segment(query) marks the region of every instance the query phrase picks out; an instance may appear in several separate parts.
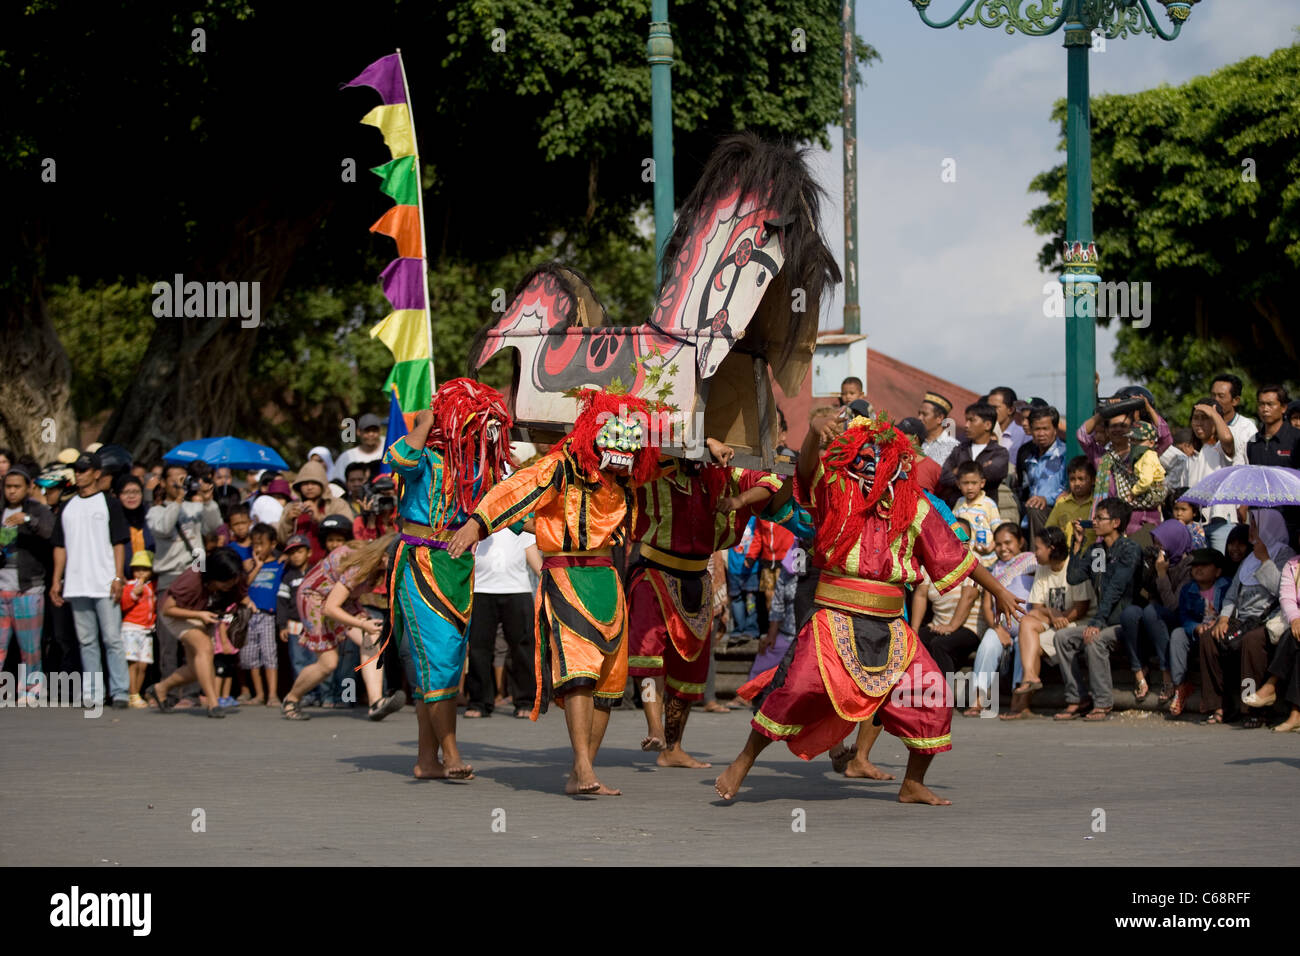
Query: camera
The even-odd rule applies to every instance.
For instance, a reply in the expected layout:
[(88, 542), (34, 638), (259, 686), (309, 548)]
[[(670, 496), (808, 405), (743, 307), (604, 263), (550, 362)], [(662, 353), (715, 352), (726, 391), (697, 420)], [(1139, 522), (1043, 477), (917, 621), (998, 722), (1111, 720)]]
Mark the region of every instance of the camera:
[(368, 496), (366, 502), (366, 510), (377, 513), (388, 513), (396, 511), (398, 506), (395, 483), (391, 477), (385, 475), (377, 477), (371, 481), (368, 487)]
[(185, 499), (189, 499), (199, 494), (202, 490), (202, 483), (200, 478), (193, 476), (189, 476), (185, 479), (184, 486)]

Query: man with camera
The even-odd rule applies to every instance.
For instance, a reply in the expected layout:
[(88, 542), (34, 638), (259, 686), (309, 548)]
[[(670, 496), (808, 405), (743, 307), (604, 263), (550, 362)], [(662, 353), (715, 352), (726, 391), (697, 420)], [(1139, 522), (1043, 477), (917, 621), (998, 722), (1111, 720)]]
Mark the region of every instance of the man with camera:
[[(211, 466), (197, 460), (187, 467), (171, 464), (164, 470), (163, 501), (148, 510), (146, 521), (156, 543), (154, 570), (156, 576), (158, 607), (164, 604), (167, 589), (190, 566), (202, 570), (205, 552), (204, 536), (217, 530), (222, 522), (220, 511), (214, 499), (215, 486)], [(172, 626), (172, 618), (159, 614), (158, 627), (161, 675), (165, 678), (177, 669), (180, 629)]]

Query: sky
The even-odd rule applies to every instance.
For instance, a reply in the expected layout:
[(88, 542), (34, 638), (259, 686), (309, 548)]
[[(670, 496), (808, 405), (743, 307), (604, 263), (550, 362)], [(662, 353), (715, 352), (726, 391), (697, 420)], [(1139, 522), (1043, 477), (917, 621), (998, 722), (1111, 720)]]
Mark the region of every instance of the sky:
[[(981, 393), (1001, 383), (1065, 408), (1064, 319), (1043, 316), (1044, 287), (1056, 274), (1040, 271), (1035, 257), (1046, 240), (1025, 223), (1029, 212), (1047, 198), (1027, 189), (1034, 175), (1064, 161), (1050, 109), (1066, 92), (1066, 55), (1061, 34), (1032, 38), (983, 27), (933, 29), (922, 23), (908, 0), (856, 0), (856, 30), (882, 57), (864, 71), (857, 102), (860, 303), (867, 346)], [(1300, 15), (1297, 0), (1202, 0), (1173, 43), (1145, 35), (1107, 42), (1105, 51), (1090, 54), (1091, 93), (1134, 93), (1166, 83), (1175, 86), (1251, 55), (1264, 55), (1293, 42)], [(822, 221), (836, 259), (843, 264), (842, 137), (839, 127), (830, 130), (833, 148), (817, 152), (813, 168), (829, 194)], [(1129, 383), (1114, 372), (1115, 325), (1096, 334), (1101, 395)], [(822, 314), (822, 328), (842, 328), (843, 286)], [(959, 8), (961, 0), (932, 0), (930, 19), (944, 20)], [(956, 160), (955, 182), (941, 181), (944, 160)], [(1161, 6), (1151, 0), (1163, 27), (1170, 27)]]

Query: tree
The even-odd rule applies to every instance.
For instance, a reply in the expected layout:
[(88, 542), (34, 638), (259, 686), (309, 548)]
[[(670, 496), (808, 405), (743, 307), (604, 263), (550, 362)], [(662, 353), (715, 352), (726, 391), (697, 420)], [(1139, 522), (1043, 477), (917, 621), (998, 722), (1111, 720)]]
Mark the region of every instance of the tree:
[[(1094, 224), (1103, 281), (1151, 282), (1152, 310), (1149, 328), (1122, 327), (1115, 356), (1118, 371), (1137, 380), (1150, 382), (1158, 400), (1181, 421), (1194, 399), (1209, 391), (1209, 375), (1234, 367), (1255, 381), (1297, 381), (1299, 310), (1291, 289), (1300, 261), (1300, 46), (1294, 44), (1265, 57), (1251, 57), (1175, 88), (1166, 85), (1136, 94), (1095, 97), (1092, 102)], [(1059, 268), (1065, 221), (1065, 165), (1035, 176), (1029, 189), (1047, 193), (1050, 202), (1031, 211), (1029, 222), (1040, 232), (1054, 237), (1038, 257), (1043, 268)], [(1061, 100), (1052, 114), (1065, 131), (1065, 103)]]
[[(342, 287), (373, 280), (392, 248), (365, 231), (386, 205), (365, 168), (388, 158), (374, 133), (356, 123), (375, 103), (373, 91), (336, 86), (402, 41), (426, 173), (425, 214), (431, 255), (441, 273), (485, 276), (491, 263), (559, 241), (584, 250), (610, 238), (633, 239), (632, 215), (652, 194), (641, 163), (649, 154), (649, 76), (644, 49), (648, 10), (643, 0), (606, 3), (536, 0), (398, 6), (386, 16), (357, 16), (344, 32), (331, 17), (306, 16), (293, 4), (252, 6), (232, 0), (211, 0), (198, 12), (165, 14), (126, 0), (83, 7), (47, 0), (3, 13), (0, 89), (7, 111), (0, 166), (14, 182), (17, 229), (0, 290), (5, 330), (42, 361), (17, 370), (5, 387), (50, 394), (44, 407), (29, 402), (24, 416), (67, 408), (67, 371), (43, 305), (46, 286), (79, 277), (82, 288), (169, 280), (259, 281), (264, 313), (277, 306), (282, 291)], [(776, 0), (763, 6), (704, 0), (674, 4), (676, 173), (684, 195), (719, 134), (744, 126), (766, 135), (826, 141), (826, 127), (838, 118), (840, 42), (837, 10), (814, 0)], [(182, 438), (262, 419), (247, 381), (269, 330), (194, 316), (157, 322), (129, 390), (100, 436), (149, 455)], [(481, 302), (478, 284), (447, 287), (439, 304)], [(43, 157), (58, 160), (57, 186), (37, 187)], [(0, 438), (28, 449), (31, 439), (0, 417)], [(339, 167), (345, 158), (356, 159), (361, 182), (345, 182)], [(859, 41), (858, 60), (868, 62), (875, 52)], [(790, 42), (793, 27), (806, 31), (803, 44)], [(504, 30), (504, 50), (493, 49), (497, 30)]]

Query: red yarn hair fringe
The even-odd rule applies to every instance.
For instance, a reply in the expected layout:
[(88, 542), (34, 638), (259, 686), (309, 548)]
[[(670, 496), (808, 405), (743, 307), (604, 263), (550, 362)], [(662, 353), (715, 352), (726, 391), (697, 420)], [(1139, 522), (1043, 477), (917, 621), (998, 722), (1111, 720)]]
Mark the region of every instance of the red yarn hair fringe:
[[(904, 535), (915, 517), (921, 490), (911, 472), (916, 452), (910, 440), (890, 424), (873, 420), (866, 424), (849, 428), (831, 444), (823, 454), (823, 468), (839, 474), (827, 477), (829, 496), (829, 513), (843, 515), (841, 530), (832, 555), (834, 561), (844, 561), (850, 552), (860, 541), (868, 516), (874, 514), (888, 519), (890, 542)], [(875, 444), (877, 451), (875, 477), (865, 500), (857, 480), (847, 472), (864, 446)], [(892, 495), (885, 497), (891, 486), (892, 477)]]
[[(472, 513), (488, 488), (505, 477), (505, 470), (508, 463), (509, 430), (514, 423), (506, 408), (504, 397), (494, 388), (467, 378), (457, 378), (445, 381), (433, 396), (430, 405), (435, 421), (425, 445), (442, 452), (442, 491), (444, 499), (466, 514)], [(500, 422), (497, 440), (490, 440), (486, 426), (490, 418)], [(448, 523), (452, 509), (444, 508), (439, 515), (436, 526), (439, 531)]]
[(658, 461), (658, 447), (650, 444), (650, 439), (658, 433), (653, 425), (653, 416), (663, 408), (657, 403), (653, 406), (645, 400), (629, 394), (613, 394), (588, 388), (580, 391), (578, 395), (580, 413), (566, 441), (573, 456), (587, 475), (600, 472), (601, 456), (595, 449), (595, 439), (608, 418), (617, 417), (621, 414), (643, 417), (646, 445), (634, 455), (631, 477), (636, 484), (645, 483), (653, 477)]

